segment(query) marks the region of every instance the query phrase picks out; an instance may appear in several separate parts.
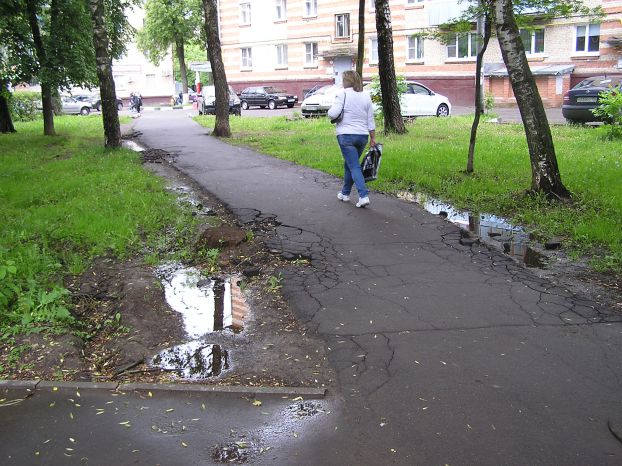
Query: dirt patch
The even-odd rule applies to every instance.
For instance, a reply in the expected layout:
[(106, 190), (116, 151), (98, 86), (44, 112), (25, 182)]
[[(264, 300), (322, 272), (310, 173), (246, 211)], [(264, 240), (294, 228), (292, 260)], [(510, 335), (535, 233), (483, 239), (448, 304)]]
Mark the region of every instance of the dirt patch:
[[(145, 262), (143, 257), (135, 257), (125, 261), (103, 258), (96, 260), (88, 271), (66, 285), (72, 294), (74, 303), (73, 313), (80, 322), (82, 330), (74, 335), (33, 335), (16, 338), (13, 347), (0, 348), (0, 365), (4, 367), (3, 378), (28, 379), (99, 381), (183, 382), (175, 372), (155, 367), (150, 362), (159, 352), (191, 341), (183, 327), (181, 315), (166, 303), (164, 287), (156, 267)], [(218, 384), (288, 386), (328, 386), (335, 378), (326, 358), (323, 341), (306, 335), (278, 291), (276, 278), (285, 263), (265, 247), (264, 242), (270, 231), (246, 231), (218, 201), (172, 167), (166, 159), (170, 156), (159, 151), (147, 151), (141, 155), (147, 167), (168, 181), (171, 192), (180, 193), (181, 202), (190, 202), (201, 224), (193, 246), (199, 250), (219, 249), (218, 256), (188, 264), (209, 274), (235, 276), (249, 311), (241, 332), (226, 331), (212, 332), (200, 338), (203, 343), (218, 346), (227, 352), (227, 367), (216, 376), (203, 379), (202, 383)]]

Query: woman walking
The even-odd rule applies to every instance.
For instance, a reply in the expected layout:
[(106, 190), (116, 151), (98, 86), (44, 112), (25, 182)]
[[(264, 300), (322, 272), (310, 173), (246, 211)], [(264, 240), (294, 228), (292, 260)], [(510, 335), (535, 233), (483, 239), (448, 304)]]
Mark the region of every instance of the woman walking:
[(370, 96), (362, 91), (362, 83), (360, 75), (355, 71), (349, 70), (344, 72), (342, 77), (344, 89), (344, 93), (336, 98), (335, 102), (328, 112), (328, 117), (332, 120), (342, 116), (336, 125), (337, 138), (344, 160), (344, 184), (342, 189), (338, 194), (338, 199), (345, 202), (349, 201), (353, 184), (357, 187), (359, 199), (355, 207), (364, 207), (370, 204), (367, 187), (360, 167), (359, 160), (367, 144), (369, 135), (370, 148), (376, 146), (374, 112)]

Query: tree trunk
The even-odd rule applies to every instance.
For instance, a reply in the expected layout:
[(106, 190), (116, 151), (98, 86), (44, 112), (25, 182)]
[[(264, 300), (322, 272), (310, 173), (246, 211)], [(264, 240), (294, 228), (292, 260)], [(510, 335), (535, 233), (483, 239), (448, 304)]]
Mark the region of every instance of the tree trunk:
[(0, 80), (0, 133), (16, 132), (13, 124), (8, 101), (8, 88), (6, 80)]
[(230, 137), (231, 133), (229, 121), (229, 93), (227, 80), (222, 55), (218, 27), (218, 13), (216, 0), (203, 0), (205, 19), (205, 29), (207, 40), (208, 57), (211, 65), (214, 82), (216, 99), (215, 106), (216, 119), (214, 129), (212, 135), (220, 137)]
[(89, 4), (93, 29), (93, 35), (92, 39), (95, 50), (98, 81), (100, 90), (101, 106), (104, 130), (105, 144), (105, 149), (117, 148), (121, 146), (121, 137), (120, 126), (116, 101), (116, 93), (112, 70), (112, 65), (108, 50), (109, 41), (105, 25), (104, 18), (105, 12), (103, 0), (89, 0)]
[(570, 198), (570, 193), (562, 183), (556, 157), (550, 129), (542, 101), (528, 63), (513, 12), (512, 0), (496, 0), (495, 5), (495, 26), (503, 58), (520, 112), (525, 130), (530, 156), (532, 172), (531, 191), (536, 192), (542, 192), (548, 197), (554, 197), (560, 199)]
[(182, 85), (182, 90), (183, 94), (188, 94), (188, 83), (187, 70), (185, 58), (184, 44), (183, 39), (178, 38), (176, 41), (176, 52), (180, 68), (180, 74)]
[(44, 135), (52, 136), (56, 134), (54, 127), (54, 116), (52, 104), (52, 87), (46, 78), (48, 64), (45, 49), (41, 35), (38, 20), (38, 12), (35, 0), (27, 0), (26, 5), (29, 25), (33, 38), (33, 42), (35, 46), (35, 50), (39, 64), (39, 74), (41, 85), (42, 101), (44, 125)]
[(382, 98), (382, 102), (384, 117), (384, 130), (385, 134), (393, 133), (402, 134), (407, 132), (402, 118), (394, 64), (392, 31), (390, 9), (388, 0), (375, 0), (376, 16), (376, 23), (378, 47), (378, 68)]
[(359, 0), (358, 25), (358, 42), (357, 55), (356, 70), (359, 76), (363, 77), (364, 52), (365, 42), (365, 14), (366, 0)]
[(483, 57), (487, 48), (491, 34), (491, 24), (489, 15), (487, 13), (484, 18), (484, 28), (483, 43), (481, 48), (478, 52), (476, 62), (476, 79), (475, 102), (475, 115), (471, 130), (467, 166), (466, 173), (472, 173), (474, 169), (474, 153), (478, 128), (480, 117), (483, 112), (482, 85), (481, 80)]

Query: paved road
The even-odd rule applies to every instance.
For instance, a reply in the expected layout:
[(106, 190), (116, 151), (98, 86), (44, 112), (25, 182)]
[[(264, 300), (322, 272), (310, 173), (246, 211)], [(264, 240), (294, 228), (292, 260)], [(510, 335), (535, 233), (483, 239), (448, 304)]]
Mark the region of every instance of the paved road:
[(312, 266), (302, 271), (295, 268), (285, 270), (284, 294), (302, 322), (326, 340), (331, 362), (339, 372), (340, 393), (332, 395), (341, 402), (337, 427), (307, 439), (278, 457), (275, 464), (622, 464), (622, 444), (610, 434), (607, 423), (622, 421), (622, 408), (619, 397), (622, 379), (622, 318), (537, 276), (498, 253), (482, 247), (461, 247), (457, 228), (411, 204), (372, 192), (372, 207), (364, 210), (335, 200), (341, 183), (336, 178), (209, 138), (205, 130), (180, 113), (169, 119), (149, 114), (136, 123), (145, 144), (179, 154), (175, 165), (227, 204), (242, 222), (250, 224), (274, 216), (281, 225), (270, 247), (311, 258)]
[[(458, 228), (408, 202), (371, 192), (372, 206), (363, 210), (335, 199), (341, 183), (334, 177), (214, 140), (184, 112), (146, 112), (134, 122), (144, 144), (176, 154), (176, 166), (228, 205), (241, 221), (249, 225), (275, 218), (279, 226), (268, 247), (312, 259), (309, 267), (285, 267), (284, 294), (305, 327), (325, 339), (329, 358), (338, 373), (338, 386), (321, 401), (323, 413), (304, 423), (286, 414), (292, 399), (267, 396), (260, 412), (246, 399), (236, 396), (157, 393), (153, 398), (131, 392), (113, 400), (109, 391), (82, 391), (80, 399), (72, 392), (35, 391), (35, 395), (16, 405), (0, 406), (0, 463), (4, 464), (157, 464), (168, 465), (211, 464), (208, 445), (244, 439), (270, 451), (252, 456), (250, 464), (291, 465), (445, 465), (607, 465), (622, 464), (622, 444), (611, 434), (608, 424), (619, 430), (622, 423), (622, 317), (539, 277), (501, 254), (479, 246), (461, 246)], [(199, 402), (208, 405), (209, 419), (199, 413)], [(1, 399), (20, 395), (10, 390)]]

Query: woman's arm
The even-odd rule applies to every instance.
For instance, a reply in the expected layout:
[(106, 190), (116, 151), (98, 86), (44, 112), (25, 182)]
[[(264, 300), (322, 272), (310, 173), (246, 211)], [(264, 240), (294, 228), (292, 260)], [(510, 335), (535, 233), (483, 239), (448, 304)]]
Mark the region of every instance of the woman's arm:
[(336, 96), (335, 102), (333, 104), (330, 108), (327, 113), (328, 118), (331, 120), (339, 116), (343, 108), (345, 99), (345, 89), (344, 92)]

